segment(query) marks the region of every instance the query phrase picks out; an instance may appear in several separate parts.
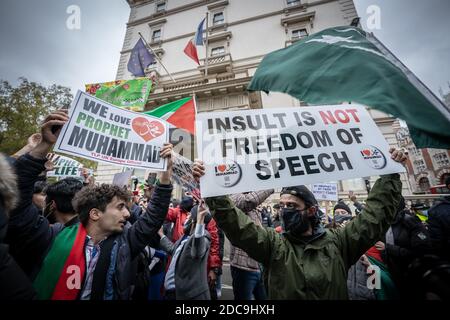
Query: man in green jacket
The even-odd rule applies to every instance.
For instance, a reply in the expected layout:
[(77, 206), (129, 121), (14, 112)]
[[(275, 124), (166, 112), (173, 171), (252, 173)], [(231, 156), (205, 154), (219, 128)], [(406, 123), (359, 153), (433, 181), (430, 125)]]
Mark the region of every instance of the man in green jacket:
[[(347, 288), (347, 271), (374, 243), (383, 238), (395, 216), (400, 199), (402, 186), (399, 174), (392, 174), (380, 177), (371, 190), (362, 213), (356, 217), (343, 228), (335, 230), (324, 230), (319, 223), (317, 202), (311, 192), (304, 186), (283, 188), (280, 200), (281, 213), (285, 232), (281, 235), (270, 229), (261, 228), (254, 223), (225, 196), (209, 198), (205, 199), (213, 216), (232, 244), (244, 250), (250, 257), (263, 264), (265, 271), (265, 281), (269, 299), (348, 299)], [(392, 148), (390, 152), (393, 160), (404, 164), (407, 158), (405, 154)], [(193, 168), (195, 177), (202, 177), (205, 169), (201, 161), (196, 161)]]

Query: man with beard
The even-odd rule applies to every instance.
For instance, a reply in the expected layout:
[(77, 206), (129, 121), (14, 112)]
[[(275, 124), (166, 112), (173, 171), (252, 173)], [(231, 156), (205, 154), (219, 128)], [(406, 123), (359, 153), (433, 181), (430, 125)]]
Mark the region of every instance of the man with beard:
[(62, 127), (68, 120), (67, 111), (58, 110), (46, 117), (41, 127), (42, 140), (34, 149), (18, 158), (15, 163), (20, 200), (16, 208), (11, 211), (8, 232), (11, 253), (16, 252), (16, 259), (33, 282), (38, 298), (42, 300), (128, 300), (132, 296), (137, 269), (137, 257), (156, 235), (164, 220), (169, 204), (172, 191), (171, 177), (172, 173), (172, 145), (165, 143), (160, 152), (160, 156), (167, 159), (167, 170), (160, 173), (159, 181), (145, 212), (135, 224), (131, 225), (126, 222), (130, 215), (126, 203), (131, 195), (128, 191), (117, 186), (104, 184), (99, 186), (91, 185), (78, 191), (71, 202), (80, 220), (72, 224), (60, 224), (50, 225), (48, 220), (32, 205), (32, 189), (40, 173), (45, 170), (46, 155), (57, 140)]
[[(401, 196), (401, 183), (399, 174), (384, 175), (375, 183), (368, 197), (364, 211), (341, 229), (324, 230), (321, 225), (317, 203), (312, 193), (304, 186), (283, 188), (280, 199), (281, 215), (285, 232), (280, 235), (270, 228), (266, 229), (257, 225), (234, 205), (230, 199), (224, 196), (207, 198), (206, 202), (218, 225), (232, 243), (247, 252), (249, 256), (262, 264), (265, 271), (264, 277), (269, 299), (348, 299), (347, 286), (347, 271), (359, 258), (365, 252), (384, 236), (395, 216)], [(391, 148), (391, 158), (397, 162), (405, 163), (407, 157), (401, 152)], [(205, 168), (200, 161), (196, 161), (193, 168), (196, 178), (204, 175)]]

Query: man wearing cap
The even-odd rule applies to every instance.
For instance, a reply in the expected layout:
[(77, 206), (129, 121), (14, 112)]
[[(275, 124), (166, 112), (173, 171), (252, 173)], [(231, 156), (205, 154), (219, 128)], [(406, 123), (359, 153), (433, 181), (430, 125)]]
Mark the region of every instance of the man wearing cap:
[[(344, 227), (339, 229), (324, 230), (321, 225), (317, 203), (312, 193), (304, 186), (284, 188), (281, 193), (280, 202), (284, 233), (280, 234), (271, 229), (266, 229), (256, 225), (245, 214), (235, 207), (227, 196), (207, 198), (206, 201), (215, 219), (233, 245), (240, 247), (248, 253), (250, 257), (263, 264), (265, 272), (264, 277), (269, 299), (348, 299), (347, 286), (347, 271), (360, 257), (366, 251), (384, 236), (395, 216), (401, 195), (401, 183), (399, 174), (384, 175), (375, 183), (369, 195), (365, 209)], [(407, 158), (403, 152), (391, 149), (391, 158), (404, 164)], [(196, 161), (193, 168), (196, 178), (204, 175), (204, 166), (200, 161)]]

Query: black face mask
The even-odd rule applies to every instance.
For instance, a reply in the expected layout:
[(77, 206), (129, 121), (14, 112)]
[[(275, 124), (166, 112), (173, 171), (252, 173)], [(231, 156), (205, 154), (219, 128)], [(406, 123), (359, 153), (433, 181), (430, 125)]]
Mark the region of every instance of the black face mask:
[(284, 228), (285, 231), (290, 233), (295, 236), (299, 237), (309, 229), (311, 223), (307, 217), (304, 210), (302, 211), (292, 208), (283, 208), (281, 211), (281, 216)]

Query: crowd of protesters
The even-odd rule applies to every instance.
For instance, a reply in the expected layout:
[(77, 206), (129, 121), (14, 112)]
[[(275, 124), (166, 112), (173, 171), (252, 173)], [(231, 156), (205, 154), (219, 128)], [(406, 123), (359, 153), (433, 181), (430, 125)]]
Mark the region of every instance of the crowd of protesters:
[[(350, 196), (358, 214), (353, 214), (347, 203), (340, 201), (334, 206), (332, 219), (322, 212), (313, 194), (303, 185), (285, 187), (281, 190), (279, 202), (272, 206), (265, 202), (275, 191), (268, 190), (201, 199), (186, 193), (180, 200), (172, 197), (172, 146), (166, 143), (159, 154), (168, 161), (167, 171), (160, 173), (155, 182), (146, 184), (143, 195), (115, 185), (97, 184), (86, 169), (82, 173), (83, 179), (65, 178), (53, 183), (45, 182), (45, 172), (52, 169), (46, 157), (57, 139), (62, 125), (68, 120), (66, 111), (55, 111), (46, 118), (41, 127), (41, 132), (29, 139), (29, 144), (12, 156), (0, 154), (0, 299), (32, 300), (215, 300), (221, 297), (225, 236), (231, 243), (229, 261), (234, 298), (238, 300), (292, 299), (348, 299), (371, 300), (406, 299), (449, 299), (450, 292), (450, 198), (440, 199), (425, 215), (420, 206), (407, 206), (401, 193), (402, 185), (398, 174), (381, 176), (371, 190), (364, 204)], [(196, 180), (206, 173), (202, 161), (195, 161), (193, 169)], [(408, 157), (402, 151), (390, 149), (393, 161), (404, 163)], [(450, 178), (445, 183), (450, 189)]]

